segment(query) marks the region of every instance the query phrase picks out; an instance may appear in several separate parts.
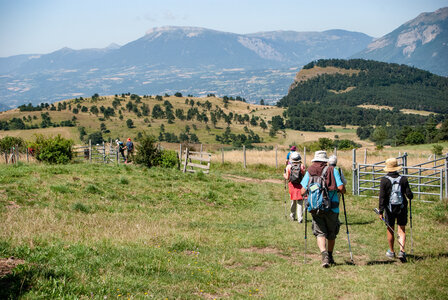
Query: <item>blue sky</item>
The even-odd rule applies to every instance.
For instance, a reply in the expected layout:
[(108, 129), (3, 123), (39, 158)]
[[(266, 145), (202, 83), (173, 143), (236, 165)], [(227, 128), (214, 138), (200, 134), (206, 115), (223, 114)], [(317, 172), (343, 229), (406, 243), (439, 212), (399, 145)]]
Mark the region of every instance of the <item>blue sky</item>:
[(64, 47), (76, 49), (91, 48), (102, 48), (114, 43), (122, 45), (139, 38), (150, 28), (169, 25), (182, 26), (195, 26), (236, 33), (248, 33), (277, 30), (312, 31), (321, 31), (331, 29), (341, 29), (362, 32), (375, 37), (383, 36), (423, 12), (430, 12), (442, 7), (448, 6), (448, 0), (276, 0), (272, 1), (258, 0), (132, 0), (0, 0), (0, 57), (22, 54), (39, 54), (52, 52)]

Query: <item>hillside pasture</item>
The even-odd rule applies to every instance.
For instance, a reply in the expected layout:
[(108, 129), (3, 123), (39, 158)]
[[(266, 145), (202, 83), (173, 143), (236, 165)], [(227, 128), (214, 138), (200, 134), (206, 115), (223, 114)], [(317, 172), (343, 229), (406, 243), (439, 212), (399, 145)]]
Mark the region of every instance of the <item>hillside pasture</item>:
[[(7, 121), (13, 118), (32, 118), (32, 122), (26, 122), (27, 125), (39, 125), (41, 121), (41, 114), (49, 112), (52, 122), (59, 122), (76, 118), (76, 126), (85, 128), (87, 135), (100, 130), (100, 124), (104, 123), (109, 133), (102, 133), (106, 140), (118, 138), (136, 137), (138, 132), (159, 135), (161, 125), (165, 125), (165, 131), (178, 135), (185, 130), (186, 125), (191, 128), (191, 132), (196, 134), (202, 143), (211, 144), (216, 142), (216, 135), (223, 133), (227, 125), (222, 118), (214, 127), (210, 120), (210, 112), (203, 107), (199, 107), (197, 103), (210, 102), (213, 110), (217, 107), (221, 108), (226, 114), (255, 115), (265, 120), (266, 124), (274, 116), (283, 114), (283, 109), (272, 106), (265, 106), (230, 100), (226, 109), (222, 98), (212, 97), (185, 97), (167, 96), (160, 100), (156, 100), (154, 96), (140, 99), (141, 104), (136, 104), (140, 107), (143, 103), (148, 105), (151, 113), (156, 104), (163, 106), (164, 101), (168, 101), (173, 105), (173, 110), (182, 109), (185, 115), (191, 107), (190, 100), (194, 102), (193, 107), (198, 108), (199, 112), (206, 111), (209, 118), (208, 123), (200, 122), (195, 119), (191, 120), (181, 120), (176, 118), (173, 124), (169, 124), (166, 118), (160, 119), (151, 118), (151, 114), (139, 117), (132, 111), (128, 111), (126, 105), (130, 100), (130, 96), (117, 95), (117, 97), (111, 96), (102, 96), (97, 99), (86, 98), (82, 100), (71, 99), (62, 101), (73, 107), (79, 105), (87, 107), (88, 112), (80, 112), (76, 114), (69, 110), (53, 111), (44, 109), (43, 111), (25, 111), (21, 112), (17, 109), (4, 112), (0, 112), (0, 121)], [(230, 127), (233, 134), (243, 134), (245, 125), (252, 130), (267, 142), (276, 141), (268, 135), (268, 130), (263, 130), (258, 126), (252, 126), (246, 123), (240, 124), (232, 120)], [(102, 113), (96, 115), (90, 112), (90, 108), (94, 105), (98, 107), (112, 107), (113, 98), (121, 99), (120, 104), (115, 110), (115, 115), (104, 119)], [(75, 130), (68, 130), (62, 127), (48, 131), (51, 135), (59, 133), (71, 139), (80, 144), (79, 131)], [(42, 129), (32, 129), (15, 132), (9, 135), (19, 136), (26, 139), (36, 133), (40, 133)], [(126, 123), (129, 118), (134, 122), (134, 128), (129, 128)], [(8, 135), (10, 131), (0, 131), (1, 136)], [(123, 117), (120, 121), (118, 110), (122, 111)], [(57, 101), (54, 106), (59, 106)], [(197, 129), (193, 130), (193, 124)], [(208, 125), (210, 130), (205, 129)]]
[[(237, 178), (226, 174), (235, 167), (229, 164), (213, 169), (211, 174), (184, 174), (176, 170), (130, 166), (115, 166), (82, 164), (58, 166), (20, 164), (16, 166), (4, 166), (0, 175), (0, 218), (0, 263), (9, 258), (18, 265), (0, 276), (0, 298), (33, 298), (156, 299), (357, 299), (444, 299), (448, 291), (448, 256), (446, 249), (448, 234), (448, 213), (444, 205), (417, 202), (413, 205), (414, 229), (414, 251), (406, 265), (384, 256), (387, 247), (385, 227), (372, 211), (378, 200), (371, 198), (346, 196), (350, 237), (355, 265), (348, 264), (349, 256), (344, 226), (340, 231), (335, 250), (336, 265), (329, 269), (320, 268), (320, 256), (308, 222), (308, 248), (304, 264), (304, 225), (284, 218), (284, 185), (267, 179), (281, 178), (281, 171), (270, 168), (251, 167)], [(393, 274), (394, 286), (385, 278), (385, 274)]]

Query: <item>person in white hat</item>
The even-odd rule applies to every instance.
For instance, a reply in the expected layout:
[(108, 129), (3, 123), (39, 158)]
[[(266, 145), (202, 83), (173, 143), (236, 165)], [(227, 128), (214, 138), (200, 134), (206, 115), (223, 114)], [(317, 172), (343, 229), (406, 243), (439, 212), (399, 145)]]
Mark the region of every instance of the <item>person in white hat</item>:
[(288, 180), (288, 186), (290, 197), (291, 202), (290, 209), (290, 216), (291, 220), (301, 223), (303, 222), (303, 197), (301, 193), (301, 189), (302, 187), (300, 183), (305, 173), (305, 166), (301, 162), (301, 155), (297, 152), (292, 152), (289, 158), (290, 164), (288, 164), (285, 170), (284, 176), (285, 180)]
[(322, 267), (328, 268), (330, 265), (334, 264), (333, 253), (336, 237), (339, 232), (340, 225), (339, 218), (339, 203), (338, 192), (345, 193), (345, 187), (343, 183), (339, 172), (333, 167), (329, 167), (327, 164), (329, 160), (326, 151), (321, 150), (315, 152), (315, 156), (312, 160), (312, 164), (308, 169), (301, 183), (302, 187), (301, 193), (304, 195), (309, 192), (308, 189), (311, 183), (322, 176), (324, 177), (324, 181), (325, 189), (328, 193), (329, 207), (325, 210), (312, 211), (308, 208), (312, 216), (312, 230), (317, 239), (317, 244), (321, 252), (322, 258)]
[(340, 173), (341, 179), (345, 187), (347, 185), (347, 181), (343, 173), (341, 168), (337, 167), (337, 156), (335, 155), (333, 155), (329, 157), (328, 165), (331, 166), (332, 166)]
[(413, 198), (413, 194), (410, 188), (409, 183), (406, 177), (399, 174), (399, 171), (403, 168), (397, 164), (398, 162), (396, 158), (390, 158), (386, 160), (384, 171), (388, 172), (386, 176), (382, 178), (380, 183), (379, 204), (379, 215), (380, 219), (385, 221), (391, 228), (387, 227), (387, 237), (389, 248), (386, 253), (387, 257), (392, 259), (395, 258), (394, 244), (394, 233), (391, 229), (395, 228), (395, 222), (397, 222), (398, 228), (398, 233), (400, 241), (400, 249), (398, 257), (402, 262), (406, 262), (405, 244), (406, 240), (405, 226), (407, 225), (407, 215), (408, 199), (410, 202)]

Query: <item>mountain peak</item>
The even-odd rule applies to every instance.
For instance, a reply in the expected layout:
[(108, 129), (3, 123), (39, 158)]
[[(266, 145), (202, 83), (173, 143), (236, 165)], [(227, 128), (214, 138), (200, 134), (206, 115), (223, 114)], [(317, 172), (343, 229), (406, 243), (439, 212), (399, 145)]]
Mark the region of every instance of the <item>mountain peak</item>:
[(429, 24), (445, 20), (448, 18), (448, 7), (444, 7), (437, 10), (433, 12), (428, 12), (422, 13), (415, 18), (405, 23), (404, 25), (411, 26), (416, 26), (422, 24)]
[(199, 27), (179, 26), (161, 26), (163, 27), (158, 27), (152, 28), (147, 31), (145, 35), (148, 36), (156, 35), (159, 36), (164, 33), (182, 33), (189, 37), (193, 37), (199, 35), (204, 32), (208, 30), (208, 29), (203, 28)]

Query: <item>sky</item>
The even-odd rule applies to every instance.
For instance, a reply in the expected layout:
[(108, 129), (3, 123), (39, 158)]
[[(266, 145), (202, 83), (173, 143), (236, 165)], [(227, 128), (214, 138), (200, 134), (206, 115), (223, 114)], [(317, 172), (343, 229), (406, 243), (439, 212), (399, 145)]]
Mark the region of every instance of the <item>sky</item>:
[(322, 31), (332, 29), (341, 29), (360, 32), (376, 37), (381, 37), (424, 12), (431, 12), (448, 5), (448, 0), (270, 0), (90, 0), (0, 0), (0, 58), (20, 54), (45, 54), (67, 47), (74, 49), (95, 48), (103, 48), (113, 43), (122, 45), (142, 37), (148, 29), (163, 26), (192, 26), (242, 34), (264, 31), (286, 30), (301, 31)]

